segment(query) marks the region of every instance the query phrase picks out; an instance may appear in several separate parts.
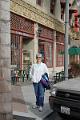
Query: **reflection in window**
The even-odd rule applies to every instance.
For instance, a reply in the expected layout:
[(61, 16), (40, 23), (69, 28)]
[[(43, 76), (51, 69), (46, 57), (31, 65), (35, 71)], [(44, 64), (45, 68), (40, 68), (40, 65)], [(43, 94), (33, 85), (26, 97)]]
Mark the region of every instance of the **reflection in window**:
[(52, 67), (53, 63), (53, 59), (52, 54), (53, 56), (52, 51), (52, 44), (50, 43), (46, 43), (45, 48), (45, 61), (48, 67)]
[(63, 66), (64, 64), (64, 44), (61, 44), (57, 43), (56, 47), (57, 53), (56, 51), (57, 55), (56, 58), (57, 56), (57, 66)]
[(61, 19), (64, 20), (64, 17), (65, 5), (61, 4)]
[(55, 0), (50, 0), (50, 13), (54, 14), (55, 6)]
[(11, 34), (11, 65), (16, 65), (18, 68), (20, 65), (20, 36), (19, 35)]
[(52, 67), (53, 63), (53, 46), (52, 48), (53, 44), (54, 43), (43, 42), (43, 45), (40, 41), (39, 46), (39, 51), (42, 55), (43, 57), (43, 61), (46, 65), (47, 64), (48, 67)]
[(36, 4), (40, 5), (41, 7), (42, 1), (43, 0), (36, 0)]

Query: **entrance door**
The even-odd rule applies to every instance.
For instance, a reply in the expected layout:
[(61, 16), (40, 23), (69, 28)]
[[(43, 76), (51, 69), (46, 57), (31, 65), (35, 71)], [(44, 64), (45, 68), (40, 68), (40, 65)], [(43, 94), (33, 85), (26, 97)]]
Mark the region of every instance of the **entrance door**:
[(23, 62), (22, 67), (24, 69), (26, 69), (30, 63), (30, 53), (26, 50), (24, 49), (22, 52), (22, 58), (23, 58), (22, 62), (23, 60), (22, 64)]
[(25, 37), (23, 38), (22, 49), (23, 47), (22, 54), (22, 67), (23, 69), (27, 69), (30, 64), (31, 60), (31, 39), (27, 37)]

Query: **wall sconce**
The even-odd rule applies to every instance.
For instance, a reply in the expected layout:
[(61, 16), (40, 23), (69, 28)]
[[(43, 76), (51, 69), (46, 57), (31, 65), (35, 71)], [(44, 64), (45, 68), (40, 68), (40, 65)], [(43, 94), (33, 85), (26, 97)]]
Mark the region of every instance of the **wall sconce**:
[(37, 36), (39, 37), (42, 31), (42, 29), (39, 25), (37, 32)]

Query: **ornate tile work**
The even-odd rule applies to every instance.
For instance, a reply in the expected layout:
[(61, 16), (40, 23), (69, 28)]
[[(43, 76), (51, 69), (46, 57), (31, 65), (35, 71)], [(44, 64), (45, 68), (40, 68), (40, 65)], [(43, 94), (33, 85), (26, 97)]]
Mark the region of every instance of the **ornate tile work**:
[(43, 12), (36, 8), (27, 3), (24, 2), (20, 0), (15, 1), (17, 0), (11, 0), (11, 11), (15, 13), (25, 17), (31, 20), (46, 26), (53, 29), (61, 32), (64, 33), (64, 25), (59, 21), (58, 21), (52, 17), (49, 16)]

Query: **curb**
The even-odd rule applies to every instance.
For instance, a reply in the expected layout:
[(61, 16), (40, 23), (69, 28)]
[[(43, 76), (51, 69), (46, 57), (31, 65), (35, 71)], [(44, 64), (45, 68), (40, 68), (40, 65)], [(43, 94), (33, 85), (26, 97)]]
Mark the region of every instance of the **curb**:
[(37, 120), (35, 118), (31, 117), (30, 116), (28, 113), (21, 112), (13, 111), (13, 118), (17, 120)]
[(35, 120), (35, 118), (25, 117), (23, 116), (13, 115), (13, 120)]

